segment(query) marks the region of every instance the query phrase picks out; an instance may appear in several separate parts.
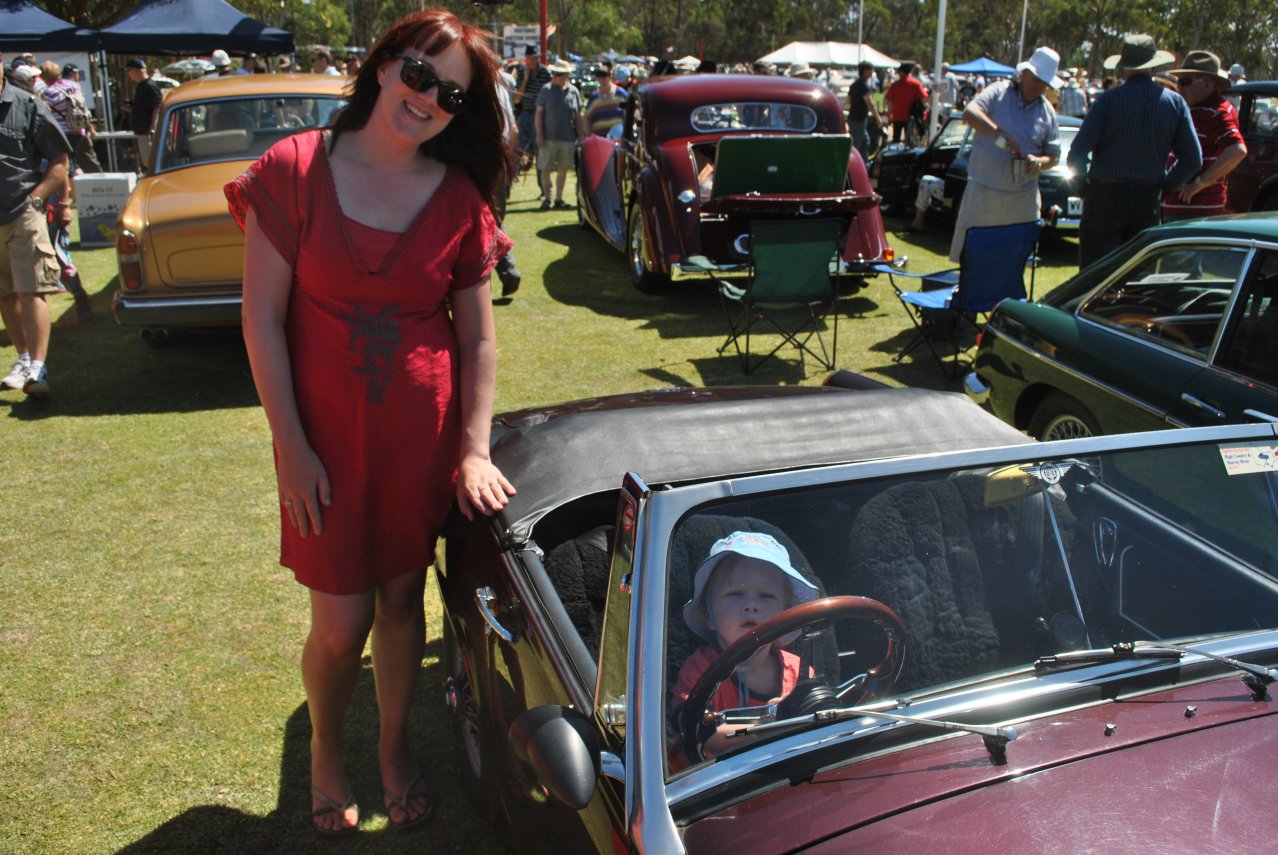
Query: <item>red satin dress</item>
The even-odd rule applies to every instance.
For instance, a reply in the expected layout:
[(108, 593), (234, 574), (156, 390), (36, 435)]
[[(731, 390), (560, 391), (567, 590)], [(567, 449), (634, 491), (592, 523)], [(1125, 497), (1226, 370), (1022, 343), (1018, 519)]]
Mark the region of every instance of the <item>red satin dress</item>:
[(387, 232), (355, 222), (341, 212), (326, 150), (327, 134), (316, 130), (283, 139), (224, 189), (235, 220), (242, 229), (250, 206), (263, 232), (294, 271), (286, 329), (296, 402), (303, 427), (331, 482), (332, 504), (322, 509), (324, 533), (301, 538), (281, 509), (281, 561), (305, 587), (332, 594), (359, 594), (401, 574), (429, 566), (441, 527), (453, 503), (461, 433), (456, 339), (446, 301), (451, 291), (480, 285), (511, 244), (471, 180), (458, 167), (450, 167), (436, 191), (403, 233)]

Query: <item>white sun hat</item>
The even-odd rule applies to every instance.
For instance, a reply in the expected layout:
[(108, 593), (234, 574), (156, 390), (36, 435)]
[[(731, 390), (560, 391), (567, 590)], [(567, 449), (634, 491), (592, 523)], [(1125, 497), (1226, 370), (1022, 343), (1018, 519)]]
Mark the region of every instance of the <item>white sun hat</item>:
[(692, 597), (683, 607), (683, 616), (686, 624), (701, 637), (711, 641), (716, 637), (713, 629), (707, 624), (704, 603), (705, 589), (715, 567), (728, 556), (733, 554), (761, 560), (776, 566), (786, 577), (791, 590), (791, 606), (817, 599), (818, 588), (793, 567), (787, 550), (773, 536), (757, 532), (737, 531), (713, 543), (708, 556), (697, 569), (694, 578), (694, 591)]

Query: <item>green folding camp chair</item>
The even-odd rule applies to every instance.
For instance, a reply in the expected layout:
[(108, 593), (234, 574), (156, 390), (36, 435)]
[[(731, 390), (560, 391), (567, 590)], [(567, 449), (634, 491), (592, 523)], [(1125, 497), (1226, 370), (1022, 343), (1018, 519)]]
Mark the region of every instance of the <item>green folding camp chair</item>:
[[(721, 355), (731, 346), (739, 356), (744, 374), (750, 374), (789, 343), (798, 349), (801, 361), (807, 352), (827, 370), (834, 370), (837, 342), (837, 314), (832, 311), (837, 300), (837, 290), (829, 272), (843, 236), (843, 222), (834, 219), (755, 221), (751, 227), (751, 277), (742, 284), (726, 279), (717, 279), (730, 331), (718, 351)], [(780, 334), (781, 341), (763, 356), (751, 355), (752, 340), (762, 328), (767, 335)], [(828, 317), (832, 317), (830, 348), (826, 347), (821, 331)]]

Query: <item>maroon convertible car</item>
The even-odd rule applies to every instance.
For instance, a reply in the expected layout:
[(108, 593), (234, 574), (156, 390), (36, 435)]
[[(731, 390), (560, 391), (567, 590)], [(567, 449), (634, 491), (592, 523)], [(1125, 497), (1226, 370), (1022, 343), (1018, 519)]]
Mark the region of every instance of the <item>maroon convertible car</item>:
[(611, 137), (589, 136), (580, 144), (577, 160), (578, 213), (582, 226), (595, 228), (611, 245), (628, 253), (633, 282), (642, 290), (657, 290), (684, 276), (728, 275), (748, 269), (750, 223), (757, 220), (836, 218), (841, 226), (840, 272), (855, 278), (873, 275), (873, 265), (898, 261), (889, 245), (865, 164), (852, 146), (841, 104), (829, 90), (813, 81), (771, 76), (729, 75), (688, 75), (657, 78), (639, 85), (629, 96), (624, 122)]
[[(797, 387), (666, 390), (512, 413), (496, 420), (492, 457), (520, 492), (492, 519), (452, 519), (436, 576), (443, 599), (447, 699), (456, 716), (463, 781), (485, 808), (508, 822), (518, 851), (690, 853), (1065, 853), (1270, 852), (1268, 826), (1278, 774), (1278, 707), (1270, 691), (1278, 653), (1278, 425), (1206, 427), (1038, 444), (954, 393), (872, 388), (860, 389)], [(709, 653), (685, 607), (696, 590), (696, 569), (717, 541), (736, 531), (783, 552), (796, 596)], [(768, 648), (798, 679), (778, 697), (762, 697), (737, 667)], [(678, 679), (686, 660), (712, 660), (692, 685)]]

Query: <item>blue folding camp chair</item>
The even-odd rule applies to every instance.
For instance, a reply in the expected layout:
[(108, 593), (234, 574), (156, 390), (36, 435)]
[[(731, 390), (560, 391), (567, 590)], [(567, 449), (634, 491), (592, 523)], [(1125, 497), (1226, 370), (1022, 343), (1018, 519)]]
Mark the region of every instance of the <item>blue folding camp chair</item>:
[[(751, 276), (743, 285), (727, 279), (717, 279), (729, 329), (728, 335), (717, 351), (721, 354), (732, 346), (738, 354), (744, 374), (750, 374), (787, 344), (809, 354), (827, 370), (833, 370), (837, 345), (837, 313), (832, 311), (837, 300), (837, 290), (831, 275), (831, 263), (838, 254), (844, 226), (836, 219), (756, 221), (751, 224)], [(780, 342), (764, 355), (751, 359), (751, 337), (761, 325), (781, 337)], [(832, 318), (831, 342), (828, 351), (820, 330), (827, 317)]]
[[(916, 329), (916, 335), (893, 360), (899, 362), (921, 344), (925, 344), (943, 370), (947, 361), (937, 346), (941, 343), (953, 349), (951, 379), (957, 379), (965, 325), (977, 328), (976, 315), (986, 315), (1003, 299), (1025, 299), (1024, 270), (1028, 262), (1031, 267), (1030, 296), (1033, 292), (1033, 272), (1036, 265), (1036, 249), (1042, 226), (1042, 220), (1001, 226), (972, 227), (967, 231), (958, 268), (925, 275), (905, 273), (885, 265), (878, 268), (887, 274), (895, 291)], [(921, 291), (903, 290), (896, 283), (897, 276), (921, 279)]]

